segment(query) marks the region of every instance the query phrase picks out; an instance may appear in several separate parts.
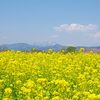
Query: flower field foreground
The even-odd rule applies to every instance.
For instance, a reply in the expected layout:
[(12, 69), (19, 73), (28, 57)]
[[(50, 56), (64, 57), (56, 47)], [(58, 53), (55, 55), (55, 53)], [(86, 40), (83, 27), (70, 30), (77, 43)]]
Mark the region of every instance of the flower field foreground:
[(7, 51), (3, 52), (0, 52), (0, 100), (100, 100), (100, 54), (92, 53), (93, 52), (87, 53), (81, 53), (83, 52), (77, 53), (69, 53), (63, 54), (59, 52), (54, 52), (50, 54), (49, 53), (37, 52), (39, 53), (34, 52), (28, 53), (17, 51), (16, 52), (12, 51)]

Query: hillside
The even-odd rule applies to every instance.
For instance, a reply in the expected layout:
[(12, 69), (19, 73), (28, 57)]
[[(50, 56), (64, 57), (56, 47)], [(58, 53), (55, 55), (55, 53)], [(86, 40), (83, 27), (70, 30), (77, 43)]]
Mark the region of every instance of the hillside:
[[(0, 50), (8, 50), (6, 49), (13, 50), (22, 50), (29, 51), (33, 48), (35, 48), (39, 50), (42, 50), (47, 51), (48, 49), (52, 49), (56, 51), (58, 51), (63, 48), (64, 48), (64, 49), (68, 47), (66, 46), (65, 46), (58, 44), (51, 44), (53, 43), (49, 44), (48, 43), (46, 44), (33, 44), (33, 45), (25, 43), (15, 43), (13, 44), (8, 44), (0, 45)], [(100, 46), (94, 46), (90, 47), (84, 46), (78, 46), (76, 47), (79, 51), (80, 48), (85, 48), (85, 52), (87, 52), (91, 50), (95, 52), (100, 52)]]

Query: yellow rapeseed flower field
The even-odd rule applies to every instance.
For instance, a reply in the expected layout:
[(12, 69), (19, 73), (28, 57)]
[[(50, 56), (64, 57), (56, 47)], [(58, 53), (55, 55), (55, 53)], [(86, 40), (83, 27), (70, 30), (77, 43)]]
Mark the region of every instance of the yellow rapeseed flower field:
[(54, 52), (50, 53), (40, 52), (32, 52), (10, 51), (6, 51), (4, 52), (0, 52), (0, 100), (100, 100), (100, 54), (94, 53), (93, 52), (85, 53), (79, 52), (62, 54), (61, 52)]

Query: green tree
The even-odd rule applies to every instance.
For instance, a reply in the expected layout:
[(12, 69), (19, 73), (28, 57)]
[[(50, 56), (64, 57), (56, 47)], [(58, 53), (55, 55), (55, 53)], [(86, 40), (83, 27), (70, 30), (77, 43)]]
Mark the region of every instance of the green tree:
[(73, 46), (69, 46), (68, 48), (67, 46), (66, 52), (76, 52), (77, 50), (77, 48)]

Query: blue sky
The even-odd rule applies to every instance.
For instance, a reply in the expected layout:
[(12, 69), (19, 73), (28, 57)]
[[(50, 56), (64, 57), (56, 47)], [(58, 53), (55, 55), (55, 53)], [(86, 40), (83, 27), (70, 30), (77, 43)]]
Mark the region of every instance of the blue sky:
[(28, 43), (30, 44), (44, 42), (50, 42), (57, 43), (65, 45), (69, 45), (82, 46), (82, 45), (87, 46), (95, 46), (100, 45), (100, 0), (0, 0), (0, 44), (19, 43), (19, 42), (24, 43)]

